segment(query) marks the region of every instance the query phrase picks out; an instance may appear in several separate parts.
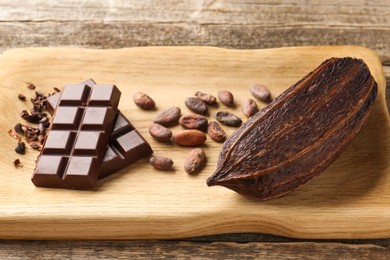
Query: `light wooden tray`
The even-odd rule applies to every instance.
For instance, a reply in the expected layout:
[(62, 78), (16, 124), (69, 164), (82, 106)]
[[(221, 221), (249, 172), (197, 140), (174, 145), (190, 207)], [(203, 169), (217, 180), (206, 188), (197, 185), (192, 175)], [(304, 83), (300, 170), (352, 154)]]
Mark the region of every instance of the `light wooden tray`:
[[(0, 109), (1, 113), (0, 182), (0, 238), (25, 239), (129, 239), (176, 238), (223, 233), (248, 232), (260, 232), (300, 238), (377, 238), (390, 237), (390, 175), (389, 158), (390, 124), (385, 102), (385, 81), (380, 61), (372, 51), (361, 47), (343, 46), (339, 47), (307, 47), (255, 50), (232, 50), (204, 47), (153, 47), (112, 50), (95, 50), (60, 48), (34, 48), (10, 50), (0, 56)], [(251, 97), (247, 86), (255, 82), (267, 85), (275, 96), (315, 68), (326, 58), (350, 56), (364, 59), (378, 83), (379, 91), (376, 102), (367, 123), (348, 149), (322, 175), (300, 189), (283, 197), (264, 202), (250, 201), (223, 187), (207, 187), (205, 181), (215, 168), (220, 145), (208, 139), (205, 146), (208, 162), (206, 169), (198, 176), (190, 176), (183, 171), (183, 161), (190, 149), (156, 142), (149, 135), (147, 129), (157, 112), (143, 112), (135, 106), (132, 100), (133, 92), (141, 90), (148, 93), (155, 99), (159, 111), (173, 105), (181, 106), (184, 115), (187, 111), (183, 101), (197, 90), (215, 94), (222, 89), (232, 90), (238, 105), (235, 112), (243, 118), (240, 108), (241, 100)], [(23, 157), (14, 152), (16, 141), (6, 133), (15, 123), (23, 121), (19, 116), (20, 111), (29, 107), (29, 102), (23, 103), (16, 98), (20, 92), (30, 98), (34, 93), (26, 88), (25, 82), (32, 82), (44, 93), (52, 92), (52, 86), (61, 88), (68, 83), (76, 83), (92, 77), (97, 83), (115, 83), (122, 92), (120, 108), (151, 144), (156, 155), (168, 155), (175, 161), (174, 172), (163, 172), (155, 170), (147, 163), (147, 159), (140, 161), (104, 180), (100, 181), (95, 191), (83, 191), (37, 188), (31, 183), (30, 179), (38, 153), (29, 148)], [(25, 166), (16, 170), (12, 162), (19, 157)], [(229, 134), (235, 129), (225, 127)], [(177, 126), (171, 129), (176, 132), (181, 127)]]

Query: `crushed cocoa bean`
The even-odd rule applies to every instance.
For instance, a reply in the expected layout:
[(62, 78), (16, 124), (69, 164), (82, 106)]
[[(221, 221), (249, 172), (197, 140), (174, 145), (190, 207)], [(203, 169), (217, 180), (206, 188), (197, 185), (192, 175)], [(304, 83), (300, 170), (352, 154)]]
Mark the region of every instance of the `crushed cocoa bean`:
[(19, 168), (23, 167), (23, 165), (20, 160), (21, 159), (16, 159), (13, 163), (15, 167), (15, 168)]

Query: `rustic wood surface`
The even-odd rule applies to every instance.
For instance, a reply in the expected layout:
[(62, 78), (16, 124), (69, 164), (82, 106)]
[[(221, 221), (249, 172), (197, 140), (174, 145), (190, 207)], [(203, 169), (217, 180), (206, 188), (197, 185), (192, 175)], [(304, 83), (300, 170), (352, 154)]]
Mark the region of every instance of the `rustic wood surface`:
[[(232, 48), (247, 48), (251, 49), (303, 45), (330, 45), (349, 44), (362, 45), (370, 48), (378, 54), (382, 62), (387, 80), (387, 101), (389, 105), (390, 73), (390, 4), (388, 0), (365, 1), (361, 0), (333, 1), (303, 1), (299, 0), (269, 1), (214, 1), (210, 0), (184, 1), (82, 1), (69, 0), (56, 3), (39, 0), (25, 1), (18, 0), (10, 1), (0, 0), (0, 51), (17, 47), (46, 46), (69, 46), (93, 48), (117, 48), (137, 46), (176, 45), (208, 45)], [(291, 239), (259, 234), (240, 234), (207, 237), (193, 239), (185, 246), (181, 241), (123, 242), (39, 242), (3, 241), (0, 245), (0, 258), (43, 258), (36, 252), (44, 252), (46, 256), (80, 258), (105, 256), (110, 257), (119, 257), (128, 256), (133, 252), (138, 256), (156, 256), (153, 252), (159, 251), (162, 257), (168, 255), (188, 259), (189, 252), (183, 249), (190, 248), (195, 252), (203, 252), (203, 256), (227, 258), (243, 247), (239, 242), (251, 242), (248, 258), (267, 255), (288, 258), (373, 258), (384, 259), (389, 256), (390, 239), (372, 240), (359, 240), (356, 245), (354, 240), (346, 240), (336, 244), (323, 243), (328, 241), (304, 241), (308, 252)], [(226, 250), (224, 243), (228, 243), (231, 250)], [(380, 243), (379, 247), (371, 245)]]

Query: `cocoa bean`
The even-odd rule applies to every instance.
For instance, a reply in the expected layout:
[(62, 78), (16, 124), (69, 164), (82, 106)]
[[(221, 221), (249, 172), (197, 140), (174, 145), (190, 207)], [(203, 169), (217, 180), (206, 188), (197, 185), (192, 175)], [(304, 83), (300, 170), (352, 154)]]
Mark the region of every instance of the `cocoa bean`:
[(153, 99), (149, 96), (146, 94), (142, 92), (136, 92), (135, 94), (134, 92), (133, 99), (135, 104), (142, 109), (147, 110), (151, 110), (155, 108), (155, 103)]
[(149, 132), (152, 137), (158, 141), (163, 142), (169, 142), (171, 141), (172, 133), (170, 130), (160, 124), (156, 123), (152, 123), (149, 128)]
[(177, 124), (178, 121), (180, 117), (181, 111), (182, 110), (178, 107), (171, 107), (159, 113), (155, 118), (153, 122), (156, 123), (160, 124), (164, 126), (171, 126)]
[(230, 126), (239, 126), (242, 124), (242, 120), (240, 118), (233, 114), (227, 111), (220, 111), (216, 113), (215, 112), (214, 116), (218, 121), (225, 125)]
[(165, 170), (163, 171), (169, 170), (172, 168), (173, 162), (170, 158), (166, 157), (162, 157), (152, 156), (149, 161), (151, 165), (155, 168), (159, 170)]
[(244, 115), (248, 118), (252, 116), (259, 111), (259, 110), (255, 101), (251, 99), (246, 99), (242, 104), (242, 111)]
[(207, 131), (211, 139), (217, 142), (223, 142), (226, 140), (226, 136), (225, 132), (220, 126), (217, 122), (211, 121), (208, 125)]
[(194, 97), (190, 97), (185, 100), (185, 105), (192, 111), (198, 114), (205, 115), (207, 114), (208, 108), (205, 102), (198, 98)]
[(183, 115), (179, 120), (179, 124), (185, 128), (190, 129), (197, 129), (203, 131), (205, 131), (206, 130), (208, 125), (208, 121), (206, 117), (200, 115), (194, 114)]
[(272, 101), (271, 94), (271, 93), (264, 85), (260, 85), (255, 83), (251, 85), (249, 89), (253, 96), (257, 98), (259, 100), (263, 102), (267, 102), (267, 103)]
[(232, 93), (228, 91), (224, 90), (220, 90), (222, 91), (218, 91), (218, 95), (217, 95), (220, 101), (225, 105), (229, 107), (233, 107), (235, 106), (234, 102), (234, 98)]
[(215, 105), (217, 104), (216, 97), (212, 95), (205, 93), (203, 93), (199, 91), (198, 90), (195, 94), (196, 97), (200, 99), (208, 105)]
[(192, 150), (191, 150), (186, 159), (184, 163), (184, 170), (189, 174), (197, 174), (205, 167), (206, 161), (206, 155), (203, 149), (201, 148), (196, 148)]
[(198, 146), (204, 144), (206, 140), (206, 135), (202, 132), (198, 130), (183, 130), (173, 134), (172, 139), (176, 144), (183, 146)]

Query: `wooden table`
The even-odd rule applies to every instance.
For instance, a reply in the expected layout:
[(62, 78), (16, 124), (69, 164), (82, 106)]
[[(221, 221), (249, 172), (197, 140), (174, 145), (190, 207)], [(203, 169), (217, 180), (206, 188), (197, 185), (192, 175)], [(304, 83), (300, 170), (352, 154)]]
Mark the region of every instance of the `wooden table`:
[[(99, 0), (82, 2), (73, 0), (68, 0), (49, 4), (45, 1), (37, 0), (26, 1), (16, 0), (10, 1), (0, 0), (0, 53), (9, 48), (40, 46), (66, 46), (96, 48), (117, 48), (138, 46), (185, 45), (206, 45), (233, 48), (248, 49), (308, 45), (362, 45), (372, 49), (378, 54), (383, 64), (387, 82), (387, 104), (390, 105), (390, 2), (386, 0), (368, 1), (345, 0), (341, 5), (338, 1), (301, 1), (297, 0), (273, 1), (226, 1), (222, 0), (170, 1), (109, 1)], [(230, 234), (165, 241), (0, 241), (0, 258), (74, 258), (78, 259), (104, 257), (111, 258), (127, 258), (134, 256), (141, 258), (157, 258), (161, 257), (192, 258), (218, 257), (222, 259), (235, 258), (305, 258), (309, 259), (364, 258), (381, 259), (390, 258), (390, 238), (373, 240), (303, 240), (280, 237), (264, 234)]]

